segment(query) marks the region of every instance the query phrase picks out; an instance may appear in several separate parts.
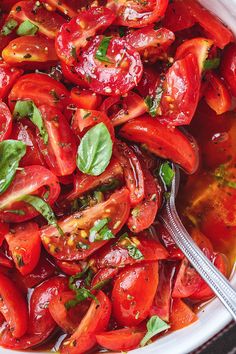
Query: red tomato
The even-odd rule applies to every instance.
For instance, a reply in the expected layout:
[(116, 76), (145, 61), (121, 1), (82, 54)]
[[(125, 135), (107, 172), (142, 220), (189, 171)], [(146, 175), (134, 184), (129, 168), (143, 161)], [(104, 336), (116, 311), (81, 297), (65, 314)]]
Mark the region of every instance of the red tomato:
[(113, 158), (108, 166), (104, 172), (98, 177), (87, 175), (82, 173), (78, 170), (75, 175), (74, 178), (74, 186), (72, 191), (68, 194), (67, 193), (66, 199), (71, 200), (73, 200), (79, 197), (89, 191), (99, 186), (104, 186), (108, 185), (113, 181), (122, 179), (123, 174), (123, 170), (120, 164), (117, 159)]
[(214, 40), (215, 44), (220, 48), (223, 49), (228, 43), (233, 41), (233, 35), (231, 31), (215, 16), (206, 9), (201, 6), (198, 1), (194, 0), (184, 0), (185, 3), (189, 12), (193, 17), (206, 31), (210, 38)]
[(184, 258), (184, 254), (182, 252), (177, 246), (167, 229), (162, 224), (158, 222), (153, 225), (155, 230), (154, 232), (157, 233), (158, 236), (160, 240), (167, 250), (169, 254), (169, 258), (173, 260), (181, 260)]
[(123, 97), (109, 97), (104, 100), (100, 108), (101, 110), (106, 112), (112, 122), (113, 126), (116, 126), (122, 124), (131, 119), (133, 119), (147, 112), (147, 107), (144, 100), (137, 94), (131, 91)]
[(2, 12), (3, 11), (9, 12), (11, 10), (12, 6), (16, 4), (19, 1), (17, 0), (2, 0), (1, 5)]
[(196, 110), (200, 94), (201, 79), (197, 59), (193, 54), (188, 54), (182, 59), (176, 61), (167, 72), (163, 86), (163, 93), (160, 104), (161, 115), (160, 119), (165, 122), (172, 125), (185, 125), (190, 123)]
[(191, 15), (188, 9), (185, 4), (185, 0), (172, 0), (168, 5), (163, 22), (163, 26), (174, 32), (183, 30), (187, 28), (192, 27), (195, 23), (195, 19)]
[(143, 330), (135, 328), (124, 328), (116, 330), (107, 332), (105, 332), (101, 333), (95, 336), (99, 345), (107, 349), (114, 351), (123, 351), (130, 350), (134, 349), (138, 347), (146, 332)]
[(75, 138), (66, 119), (60, 111), (59, 109), (46, 105), (38, 107), (40, 112), (44, 123), (45, 128), (48, 134), (48, 142), (45, 144), (42, 137), (40, 135), (39, 131), (37, 131), (37, 139), (39, 147), (43, 154), (46, 162), (48, 166), (53, 173), (58, 176), (63, 176), (72, 174), (76, 167), (76, 160), (77, 148)]
[[(15, 38), (15, 34), (14, 31), (11, 33), (7, 35), (4, 35), (2, 32), (2, 30), (4, 26), (6, 23), (7, 19), (7, 15), (1, 12), (0, 21), (0, 53), (1, 53), (3, 49), (7, 46), (10, 41)], [(1, 3), (1, 11), (2, 9), (2, 1)]]
[(21, 293), (12, 281), (4, 275), (0, 273), (0, 291), (1, 295), (0, 306), (0, 311), (6, 320), (8, 324), (9, 331), (10, 331), (14, 339), (18, 338), (24, 335), (27, 329), (28, 323), (28, 313), (26, 301)]
[[(33, 194), (40, 194), (40, 195), (45, 193), (45, 188), (41, 188), (47, 186), (49, 189), (49, 194), (46, 200), (48, 204), (53, 204), (58, 197), (60, 191), (60, 187), (57, 179), (55, 175), (50, 171), (44, 167), (35, 165), (36, 166), (27, 166), (22, 170), (17, 171), (13, 181), (6, 191), (0, 196), (0, 217), (1, 221), (14, 222), (20, 222), (28, 220), (39, 214), (35, 209), (28, 204), (20, 200), (23, 196)], [(6, 211), (9, 210), (21, 210), (21, 213), (17, 214)]]
[(160, 74), (157, 67), (153, 65), (147, 65), (144, 64), (143, 74), (141, 79), (136, 88), (136, 89), (140, 95), (144, 98), (148, 96), (152, 96), (154, 93), (158, 84), (160, 81)]
[(149, 262), (143, 264), (128, 266), (120, 272), (118, 277), (115, 281), (112, 293), (113, 315), (118, 324), (125, 326), (135, 326), (142, 322), (148, 316), (158, 285), (158, 262)]
[(138, 233), (146, 229), (151, 226), (155, 219), (158, 210), (161, 205), (162, 195), (162, 188), (154, 178), (148, 169), (144, 168), (144, 163), (142, 167), (144, 178), (144, 199), (131, 210), (131, 214), (128, 220), (127, 224), (130, 230), (135, 233)]
[(89, 90), (85, 90), (85, 89), (82, 90), (76, 87), (73, 87), (71, 91), (70, 96), (72, 103), (78, 108), (86, 109), (91, 110), (96, 110), (100, 105), (102, 101), (102, 99), (101, 95), (99, 95)]
[(206, 77), (208, 84), (207, 88), (205, 90), (204, 94), (205, 100), (210, 107), (219, 115), (229, 111), (231, 107), (231, 97), (227, 88), (222, 80), (213, 72), (209, 72)]
[(124, 26), (133, 27), (143, 27), (150, 24), (157, 22), (162, 18), (165, 13), (168, 4), (168, 0), (149, 0), (145, 2), (137, 2), (133, 0), (124, 1), (120, 0), (116, 1), (112, 0), (108, 0), (107, 6), (117, 15), (115, 22), (115, 24)]
[(97, 272), (93, 278), (91, 285), (92, 288), (97, 287), (95, 286), (101, 283), (105, 283), (104, 284), (109, 281), (114, 279), (114, 277), (118, 274), (119, 270), (118, 268), (102, 268)]
[(16, 267), (20, 272), (21, 274), (26, 275), (32, 272), (36, 266), (40, 258), (41, 242), (39, 234), (39, 228), (37, 223), (33, 222), (29, 222), (29, 223), (17, 225), (5, 236), (7, 242), (14, 261)]
[(123, 267), (126, 265), (131, 265), (138, 262), (142, 261), (156, 261), (161, 259), (165, 259), (168, 257), (168, 253), (161, 244), (157, 241), (153, 239), (141, 235), (137, 235), (137, 237), (132, 237), (130, 238), (133, 243), (142, 254), (143, 258), (139, 259), (135, 259), (130, 255), (127, 247), (129, 244), (126, 239), (122, 239), (112, 244), (107, 245), (101, 249), (98, 253), (96, 253), (95, 259), (96, 265), (98, 269), (106, 267)]
[(181, 300), (179, 299), (173, 299), (172, 305), (172, 309), (170, 317), (170, 325), (172, 330), (176, 330), (181, 329), (197, 321), (198, 319), (197, 315)]
[(156, 119), (146, 116), (141, 117), (129, 122), (124, 125), (119, 132), (121, 136), (129, 140), (132, 140), (146, 145), (147, 149), (160, 157), (172, 160), (177, 163), (189, 173), (193, 173), (197, 170), (199, 162), (198, 149), (196, 142), (192, 138), (185, 136), (182, 132), (177, 129), (172, 129), (162, 124)]
[(233, 96), (236, 96), (236, 44), (232, 44), (226, 48), (223, 53), (223, 57), (222, 57), (220, 70), (223, 77), (226, 81), (229, 86), (231, 92)]
[(12, 126), (12, 117), (11, 112), (10, 112), (8, 107), (4, 102), (0, 101), (0, 141), (6, 140), (10, 135), (11, 134)]
[(114, 20), (116, 16), (110, 10), (104, 7), (95, 7), (88, 10), (83, 11), (69, 22), (64, 24), (60, 29), (55, 42), (56, 48), (57, 53), (60, 59), (66, 63), (67, 65), (71, 65), (75, 62), (77, 53), (79, 53), (80, 49), (86, 46), (88, 42), (88, 38), (93, 37), (97, 32), (102, 33), (105, 29), (109, 27)]
[(99, 111), (95, 110), (81, 109), (78, 108), (75, 113), (72, 119), (72, 128), (75, 133), (76, 134), (82, 137), (88, 130), (89, 129), (95, 125), (101, 122), (105, 124), (110, 134), (112, 140), (114, 141), (115, 139), (115, 134), (113, 126), (110, 120), (104, 112)]
[[(17, 100), (31, 100), (38, 106), (43, 105), (56, 106), (60, 111), (64, 109), (67, 103), (69, 97), (69, 93), (65, 87), (61, 83), (45, 74), (39, 74), (31, 73), (33, 74), (28, 74), (21, 77), (20, 78), (13, 87), (8, 98), (9, 106), (13, 109), (14, 105)], [(37, 85), (34, 84), (37, 82)]]
[(134, 50), (131, 46), (127, 44), (125, 40), (121, 38), (110, 38), (106, 58), (107, 62), (103, 62), (96, 58), (97, 52), (101, 44), (105, 37), (100, 35), (93, 38), (83, 50), (75, 66), (75, 70), (82, 78), (88, 82), (90, 88), (97, 93), (110, 96), (119, 95), (123, 95), (132, 89), (141, 79), (143, 67), (139, 53)]
[(23, 36), (12, 40), (2, 51), (2, 56), (5, 62), (11, 65), (17, 65), (24, 66), (30, 69), (34, 69), (44, 68), (46, 63), (51, 64), (58, 60), (54, 47), (54, 41), (47, 39), (37, 36)]
[(75, 69), (73, 66), (71, 67), (67, 65), (62, 61), (61, 62), (61, 66), (63, 75), (65, 79), (69, 81), (69, 82), (79, 86), (79, 87), (84, 88), (88, 88), (89, 86), (89, 85), (86, 81), (81, 78), (76, 74)]
[(0, 266), (11, 269), (14, 267), (14, 262), (10, 259), (1, 251), (0, 252)]
[(81, 272), (82, 270), (81, 265), (77, 262), (71, 262), (61, 261), (57, 259), (54, 260), (54, 261), (58, 267), (59, 267), (61, 271), (68, 275), (74, 275)]
[(41, 239), (47, 251), (57, 259), (70, 261), (83, 259), (87, 257), (108, 242), (106, 241), (102, 241), (90, 242), (88, 238), (90, 229), (94, 224), (94, 222), (102, 218), (108, 218), (111, 220), (108, 225), (109, 228), (114, 234), (118, 233), (126, 221), (128, 217), (130, 209), (129, 196), (128, 189), (124, 188), (112, 194), (108, 200), (83, 211), (75, 213), (58, 223), (64, 232), (64, 235), (59, 235), (55, 227), (49, 226), (41, 229)]
[(5, 236), (9, 231), (9, 225), (6, 223), (0, 222), (0, 245), (1, 247), (4, 240)]
[[(55, 0), (41, 0), (41, 2), (45, 3), (46, 9), (48, 4), (51, 8), (56, 9), (61, 12), (63, 13), (61, 14), (71, 17), (73, 17), (77, 15), (77, 11), (72, 7), (74, 6), (68, 6), (71, 5), (71, 1), (64, 1), (60, 0), (61, 1)], [(69, 4), (67, 3), (69, 2)]]
[(79, 325), (77, 329), (70, 338), (65, 340), (62, 344), (60, 350), (61, 354), (81, 354), (87, 351), (95, 346), (96, 342), (96, 334), (105, 331), (108, 325), (111, 313), (111, 303), (108, 297), (100, 290), (96, 296), (98, 301), (93, 300), (87, 312), (82, 320)]
[(124, 170), (124, 176), (126, 185), (130, 192), (130, 201), (132, 206), (136, 205), (142, 201), (144, 197), (144, 176), (142, 167), (139, 161), (134, 152), (130, 149), (126, 143), (116, 140), (114, 148), (114, 156), (118, 159)]
[[(58, 14), (54, 12), (54, 13), (47, 11), (45, 7), (40, 3), (36, 4), (34, 0), (29, 0), (27, 1), (20, 1), (15, 4), (10, 12), (10, 16), (16, 20), (22, 22), (28, 20), (32, 23), (38, 27), (38, 31), (43, 34), (49, 38), (54, 39), (58, 31), (65, 21), (63, 17)], [(20, 7), (20, 12), (19, 10)]]
[(23, 70), (9, 66), (8, 64), (3, 62), (4, 63), (0, 63), (0, 99), (4, 99), (6, 97), (13, 85), (19, 77), (23, 74)]

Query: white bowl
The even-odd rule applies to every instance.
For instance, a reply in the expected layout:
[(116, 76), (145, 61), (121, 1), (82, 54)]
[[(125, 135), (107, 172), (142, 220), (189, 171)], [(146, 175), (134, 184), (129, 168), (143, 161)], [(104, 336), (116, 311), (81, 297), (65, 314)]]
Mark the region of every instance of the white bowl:
[[(186, 328), (176, 331), (165, 336), (150, 345), (141, 349), (137, 349), (129, 352), (131, 354), (161, 354), (165, 353), (170, 354), (187, 354), (201, 345), (223, 329), (228, 324), (229, 324), (232, 318), (218, 299), (214, 299), (198, 313), (199, 319), (196, 323)], [(230, 27), (236, 36), (236, 0), (199, 0), (203, 5), (217, 15)], [(13, 354), (17, 352), (2, 348), (0, 348), (0, 354)], [(236, 288), (236, 270), (231, 280), (232, 285)], [(31, 354), (27, 350), (26, 354)], [(44, 353), (36, 352), (39, 354), (46, 354)], [(20, 353), (24, 354), (22, 351)]]

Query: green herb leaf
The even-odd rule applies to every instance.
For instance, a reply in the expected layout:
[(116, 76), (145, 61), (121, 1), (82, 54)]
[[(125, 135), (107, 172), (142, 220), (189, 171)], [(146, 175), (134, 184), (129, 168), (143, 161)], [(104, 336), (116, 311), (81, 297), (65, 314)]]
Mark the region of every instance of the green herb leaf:
[(10, 19), (3, 27), (1, 31), (1, 33), (3, 36), (7, 36), (8, 35), (17, 27), (18, 23), (18, 22), (13, 19)]
[(14, 214), (19, 215), (25, 215), (25, 214), (24, 210), (22, 210), (18, 209), (20, 210), (15, 209), (17, 210), (11, 209), (10, 210), (6, 210), (5, 212)]
[(0, 142), (0, 194), (2, 193), (8, 188), (12, 181), (14, 177), (20, 161), (23, 156), (25, 155), (26, 151), (26, 146), (23, 142), (14, 140), (7, 140)]
[(23, 267), (25, 265), (22, 255), (18, 254), (15, 255), (17, 263), (17, 264), (19, 267)]
[(157, 87), (156, 91), (154, 96), (149, 96), (149, 95), (145, 98), (145, 102), (148, 108), (149, 113), (152, 117), (156, 117), (157, 115), (157, 111), (159, 107), (163, 93), (163, 89), (161, 85)]
[(163, 162), (165, 163), (161, 164), (159, 171), (159, 174), (162, 180), (166, 187), (170, 187), (173, 179), (174, 177), (174, 172), (168, 162)]
[(63, 232), (59, 226), (57, 222), (57, 220), (53, 211), (49, 205), (42, 199), (40, 197), (29, 195), (27, 195), (20, 199), (28, 203), (36, 209), (48, 222), (48, 224), (53, 226), (56, 227), (60, 234), (63, 234)]
[(214, 177), (224, 186), (225, 186), (236, 189), (236, 182), (231, 180), (228, 172), (225, 166), (224, 165), (220, 165), (215, 171), (214, 173)]
[(141, 347), (145, 346), (149, 341), (150, 339), (161, 332), (166, 330), (170, 328), (170, 326), (159, 317), (157, 316), (152, 316), (147, 323), (147, 332), (145, 336), (142, 340), (140, 344)]
[(76, 285), (76, 281), (82, 279), (87, 272), (88, 272), (89, 268), (89, 266), (86, 266), (82, 272), (78, 273), (73, 276), (70, 276), (69, 279), (69, 288), (72, 290), (76, 291), (78, 289)]
[(32, 35), (36, 34), (38, 30), (38, 27), (31, 22), (32, 21), (26, 20), (22, 23), (21, 23), (17, 30), (17, 35), (21, 36)]
[(28, 116), (33, 123), (39, 130), (41, 136), (45, 144), (47, 144), (48, 140), (48, 134), (46, 129), (40, 112), (33, 102), (33, 101), (28, 100), (26, 101), (17, 101), (15, 107), (14, 111), (13, 113), (14, 117), (18, 117), (23, 118)]
[(121, 247), (126, 248), (128, 251), (129, 256), (136, 260), (140, 260), (144, 259), (144, 257), (142, 253), (138, 248), (136, 244), (129, 238), (128, 233), (124, 233), (124, 234), (120, 236), (118, 243), (119, 243)]
[(112, 154), (112, 142), (110, 134), (105, 124), (103, 123), (99, 123), (93, 127), (85, 134), (81, 140), (78, 150), (77, 159), (77, 165), (80, 171), (90, 175), (97, 176), (104, 172), (110, 161)]
[(98, 305), (99, 303), (99, 302), (95, 295), (92, 294), (91, 291), (83, 287), (76, 290), (75, 298), (70, 300), (65, 303), (65, 308), (68, 310), (74, 307), (78, 304), (89, 298), (93, 299)]
[(104, 36), (96, 52), (95, 57), (97, 59), (102, 62), (104, 62), (111, 63), (110, 59), (106, 56), (108, 48), (109, 45), (112, 38), (113, 37), (108, 37)]
[(107, 218), (103, 218), (105, 219), (102, 219), (95, 221), (94, 225), (90, 230), (89, 238), (90, 242), (100, 241), (103, 240), (107, 240), (111, 239), (115, 237), (111, 230), (108, 227), (109, 219)]
[(207, 71), (208, 70), (217, 69), (219, 67), (220, 63), (220, 58), (215, 58), (211, 59), (206, 59), (203, 65), (203, 70)]

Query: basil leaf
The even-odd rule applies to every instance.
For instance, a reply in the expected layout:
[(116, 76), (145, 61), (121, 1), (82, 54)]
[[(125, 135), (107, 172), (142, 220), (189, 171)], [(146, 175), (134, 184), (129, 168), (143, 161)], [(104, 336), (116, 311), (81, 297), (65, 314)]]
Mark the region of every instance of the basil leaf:
[(69, 277), (69, 287), (70, 289), (75, 291), (77, 290), (76, 281), (77, 280), (78, 280), (82, 279), (84, 275), (88, 272), (89, 268), (89, 266), (86, 266), (83, 271), (78, 273), (74, 275)]
[(26, 101), (17, 101), (14, 109), (13, 116), (23, 118), (28, 116), (32, 122), (39, 130), (41, 136), (45, 144), (47, 144), (48, 140), (48, 134), (46, 129), (40, 112), (33, 102), (34, 101), (28, 100)]
[(157, 111), (159, 107), (163, 93), (163, 89), (162, 86), (158, 86), (157, 88), (154, 96), (149, 96), (149, 95), (145, 98), (145, 102), (148, 108), (149, 113), (152, 117), (156, 117), (157, 113)]
[(81, 172), (85, 173), (90, 175), (97, 176), (104, 172), (110, 161), (112, 154), (112, 141), (108, 129), (104, 123), (99, 123), (93, 127), (85, 134), (81, 140), (78, 150), (77, 157), (77, 166)]
[(142, 253), (138, 248), (136, 244), (129, 238), (128, 233), (124, 233), (124, 234), (120, 236), (118, 243), (121, 245), (119, 246), (126, 248), (128, 251), (129, 256), (136, 260), (140, 260), (144, 259), (144, 257)]
[(89, 240), (91, 242), (99, 241), (103, 240), (107, 240), (111, 239), (115, 237), (111, 230), (108, 228), (107, 224), (109, 223), (109, 219), (107, 218), (106, 218), (99, 220), (95, 221), (94, 226), (90, 229)]
[(142, 340), (140, 344), (141, 347), (145, 346), (149, 341), (150, 339), (159, 333), (166, 330), (170, 328), (170, 326), (159, 317), (157, 316), (152, 316), (147, 323), (147, 332), (145, 336)]
[(162, 180), (166, 187), (170, 187), (173, 179), (174, 177), (174, 172), (168, 162), (164, 162), (166, 163), (161, 164), (159, 171), (159, 174)]
[(8, 188), (14, 177), (20, 161), (23, 156), (25, 155), (26, 151), (26, 146), (23, 142), (14, 140), (6, 140), (1, 142), (0, 143), (0, 194), (2, 193)]
[(32, 21), (26, 20), (22, 23), (21, 23), (17, 30), (17, 35), (22, 36), (29, 35), (33, 35), (37, 33), (38, 29), (38, 27), (31, 22)]
[(68, 310), (72, 308), (78, 304), (82, 302), (88, 298), (90, 298), (94, 300), (98, 305), (99, 303), (99, 302), (95, 295), (92, 294), (91, 291), (83, 287), (80, 288), (76, 290), (75, 298), (67, 301), (65, 304), (65, 308)]
[(1, 31), (1, 33), (3, 36), (7, 36), (8, 35), (17, 27), (18, 23), (18, 22), (13, 19), (10, 19), (3, 27)]
[(109, 45), (112, 38), (113, 37), (108, 37), (104, 36), (100, 43), (100, 44), (96, 52), (95, 57), (97, 59), (102, 62), (106, 62), (109, 63), (111, 62), (109, 58), (106, 56), (108, 48)]
[(51, 208), (44, 200), (37, 196), (27, 195), (20, 199), (28, 203), (38, 211), (48, 222), (48, 224), (53, 226), (56, 227), (60, 234), (63, 234), (63, 232), (59, 226), (57, 222), (57, 220), (53, 211)]
[(214, 59), (209, 59), (205, 60), (204, 64), (203, 65), (203, 70), (206, 70), (204, 71), (208, 70), (217, 69), (219, 67), (220, 63), (220, 58), (212, 58)]

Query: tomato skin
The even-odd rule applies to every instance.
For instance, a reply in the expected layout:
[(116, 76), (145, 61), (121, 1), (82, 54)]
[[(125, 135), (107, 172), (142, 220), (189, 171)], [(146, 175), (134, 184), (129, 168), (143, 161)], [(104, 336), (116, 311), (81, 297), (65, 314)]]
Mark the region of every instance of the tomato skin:
[(13, 85), (19, 77), (23, 74), (23, 70), (21, 69), (12, 67), (8, 65), (9, 64), (2, 62), (4, 63), (0, 63), (0, 99), (2, 99), (6, 98), (6, 97)]
[(177, 246), (167, 229), (162, 224), (158, 222), (153, 225), (154, 226), (155, 234), (156, 232), (160, 240), (164, 246), (167, 250), (169, 255), (169, 258), (173, 260), (181, 260), (184, 258), (184, 254), (182, 252)]
[[(58, 2), (57, 0), (44, 0), (41, 2), (45, 3), (46, 7), (48, 5), (50, 5), (51, 8), (56, 9), (66, 15), (70, 17), (73, 17), (77, 15), (77, 11), (72, 7), (74, 6), (68, 6), (71, 5), (71, 1), (62, 1)], [(66, 3), (69, 2), (69, 5)]]
[(11, 112), (10, 112), (8, 107), (4, 102), (0, 101), (0, 141), (6, 140), (10, 135), (11, 134), (12, 126), (12, 117)]
[(142, 331), (136, 328), (124, 328), (116, 330), (107, 332), (99, 333), (96, 337), (98, 344), (103, 347), (110, 350), (115, 351), (123, 351), (130, 350), (134, 349), (138, 347), (145, 334), (145, 330)]
[[(58, 197), (60, 192), (60, 187), (57, 179), (55, 175), (50, 171), (44, 167), (35, 165), (36, 166), (27, 166), (22, 170), (17, 171), (13, 181), (6, 191), (0, 196), (0, 220), (10, 222), (22, 222), (30, 219), (38, 215), (38, 212), (32, 207), (28, 204), (20, 200), (21, 197), (30, 194), (44, 193), (45, 191), (42, 187), (49, 186), (49, 195), (46, 200), (48, 204), (53, 204)], [(5, 211), (9, 209), (18, 210), (22, 210), (22, 215), (15, 214)]]
[(172, 309), (170, 317), (170, 321), (171, 329), (174, 330), (178, 330), (190, 325), (198, 320), (198, 318), (196, 314), (180, 299), (173, 299), (172, 305)]
[[(87, 351), (92, 348), (96, 343), (96, 334), (105, 331), (108, 325), (111, 313), (111, 303), (108, 297), (100, 290), (96, 296), (99, 302), (99, 304), (92, 300), (91, 304), (87, 312), (82, 320), (79, 325), (77, 329), (70, 338), (65, 340), (62, 344), (60, 351), (63, 354), (81, 354)], [(75, 342), (75, 345), (71, 344)]]
[(82, 90), (76, 87), (73, 87), (71, 91), (70, 96), (72, 103), (78, 108), (86, 109), (91, 110), (97, 110), (100, 105), (102, 101), (102, 97), (99, 95), (89, 90), (85, 90), (85, 89)]
[(58, 267), (59, 267), (62, 272), (68, 275), (74, 275), (81, 272), (82, 270), (81, 265), (79, 263), (75, 262), (70, 262), (62, 261), (55, 259), (54, 261)]
[(57, 36), (55, 44), (57, 53), (59, 58), (68, 65), (72, 65), (76, 59), (73, 54), (73, 49), (74, 47), (77, 54), (80, 49), (87, 45), (87, 38), (92, 37), (99, 31), (101, 33), (107, 28), (111, 25), (115, 18), (115, 14), (110, 10), (104, 7), (96, 7), (80, 12), (80, 14), (73, 18), (69, 23), (65, 23), (61, 28)]
[(228, 85), (233, 96), (236, 96), (236, 45), (234, 44), (230, 44), (232, 45), (227, 46), (224, 51), (223, 54), (220, 67), (221, 73), (223, 77), (226, 81)]
[[(53, 106), (57, 108), (62, 111), (65, 107), (68, 101), (69, 93), (63, 84), (45, 74), (33, 73), (21, 76), (13, 87), (9, 95), (8, 102), (9, 102), (9, 106), (13, 111), (14, 103), (18, 100), (32, 100), (36, 106), (45, 105)], [(36, 87), (35, 82), (38, 82)], [(57, 99), (54, 98), (57, 97)]]
[(0, 245), (1, 247), (4, 240), (5, 236), (9, 231), (9, 225), (6, 223), (0, 222)]
[(146, 98), (148, 95), (151, 96), (154, 94), (156, 87), (160, 80), (160, 74), (157, 69), (156, 67), (157, 66), (144, 64), (143, 73), (142, 77), (136, 88), (139, 94), (144, 98)]
[(73, 66), (71, 66), (71, 67), (62, 61), (61, 62), (61, 67), (64, 78), (70, 82), (76, 85), (77, 85), (82, 88), (89, 88), (89, 84), (84, 80), (77, 75)]
[(39, 229), (38, 224), (34, 222), (30, 222), (30, 223), (18, 225), (14, 228), (14, 233), (11, 228), (11, 230), (5, 237), (6, 240), (15, 263), (16, 268), (19, 270), (22, 275), (26, 275), (32, 272), (36, 266), (39, 260), (40, 256), (41, 246), (41, 242), (39, 234)]
[(172, 0), (172, 2), (169, 2), (163, 21), (163, 26), (174, 32), (183, 30), (187, 28), (192, 27), (195, 23), (195, 19), (191, 15), (183, 0)]
[(117, 322), (122, 326), (135, 326), (142, 322), (148, 315), (158, 286), (158, 262), (150, 262), (126, 267), (123, 271), (120, 272), (114, 283), (112, 294), (113, 315)]
[(161, 157), (172, 160), (177, 163), (189, 173), (192, 174), (197, 170), (199, 162), (198, 149), (197, 145), (195, 141), (191, 141), (181, 132), (177, 129), (171, 129), (163, 125), (156, 119), (147, 116), (143, 116), (132, 121), (126, 123), (120, 130), (119, 134), (126, 139), (145, 144), (148, 150)]
[(91, 287), (93, 287), (97, 285), (102, 282), (105, 282), (113, 280), (116, 275), (118, 274), (119, 270), (118, 268), (102, 268), (97, 272), (93, 278), (91, 285)]
[[(66, 260), (71, 261), (83, 259), (87, 257), (105, 244), (108, 242), (106, 241), (99, 241), (90, 243), (88, 239), (81, 236), (81, 232), (88, 236), (90, 228), (92, 227), (95, 221), (101, 218), (107, 217), (111, 220), (108, 225), (109, 229), (111, 229), (114, 234), (118, 233), (126, 221), (128, 217), (130, 209), (129, 196), (128, 189), (124, 188), (114, 193), (113, 193), (107, 201), (98, 204), (81, 212), (77, 212), (63, 220), (58, 222), (65, 234), (65, 236), (59, 236), (58, 231), (53, 227), (43, 227), (41, 230), (41, 240), (48, 253), (60, 260)], [(68, 244), (68, 234), (72, 235), (72, 242)], [(81, 248), (76, 247), (80, 242), (82, 242), (85, 247)]]
[(4, 316), (10, 328), (11, 333), (14, 338), (18, 338), (24, 335), (27, 329), (28, 323), (28, 313), (26, 301), (21, 293), (12, 281), (4, 275), (0, 273), (0, 286), (1, 296), (0, 307), (0, 311)]

